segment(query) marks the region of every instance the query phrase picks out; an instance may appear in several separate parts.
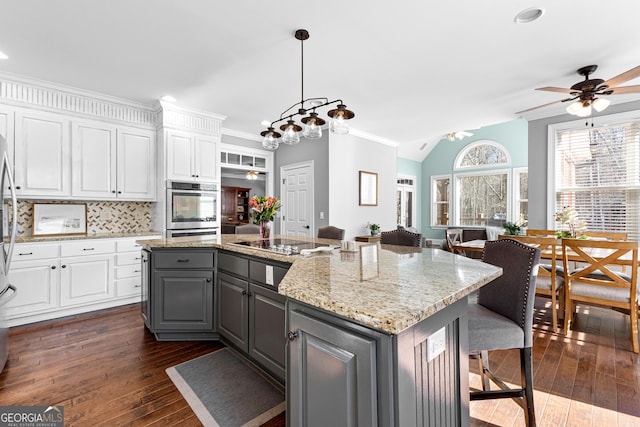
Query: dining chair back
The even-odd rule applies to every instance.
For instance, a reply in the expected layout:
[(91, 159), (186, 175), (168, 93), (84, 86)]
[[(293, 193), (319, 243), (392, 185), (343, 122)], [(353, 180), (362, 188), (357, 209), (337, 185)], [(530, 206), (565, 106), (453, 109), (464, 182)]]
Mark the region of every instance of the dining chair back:
[(255, 224), (242, 224), (244, 225), (239, 225), (235, 227), (235, 234), (259, 234), (260, 232), (260, 226)]
[[(611, 241), (572, 239), (562, 239), (563, 262), (565, 270), (565, 315), (564, 324), (565, 334), (569, 331), (573, 318), (575, 302), (620, 309), (630, 315), (630, 328), (632, 348), (635, 353), (639, 353), (638, 336), (638, 298), (637, 287), (638, 265), (638, 242)], [(581, 267), (571, 271), (567, 268), (572, 260), (580, 263)], [(619, 271), (621, 265), (630, 265), (630, 275)]]
[(390, 231), (383, 231), (381, 234), (381, 244), (387, 244), (407, 246), (417, 247), (421, 247), (422, 235), (419, 233), (414, 233), (409, 231), (405, 229), (397, 229)]
[[(540, 250), (513, 239), (486, 241), (482, 261), (502, 267), (503, 274), (478, 290), (477, 303), (468, 303), (469, 347), (470, 352), (479, 353), (483, 390), (470, 392), (470, 400), (480, 400), (496, 398), (514, 398), (523, 408), (527, 426), (536, 426), (533, 396), (532, 349), (533, 337), (533, 313), (537, 266), (540, 258)], [(520, 349), (521, 389), (510, 389), (489, 367), (488, 350)], [(489, 378), (498, 385), (501, 390), (490, 390)]]
[(318, 228), (317, 238), (323, 238), (339, 240), (343, 240), (344, 238), (345, 230), (340, 228), (328, 225), (329, 226)]
[(551, 298), (552, 316), (552, 326), (554, 331), (558, 331), (558, 310), (564, 310), (564, 300), (562, 291), (564, 280), (564, 270), (557, 255), (556, 247), (557, 241), (556, 237), (552, 237), (499, 235), (499, 239), (511, 238), (525, 244), (538, 248), (541, 252), (541, 257), (545, 258), (545, 263), (540, 263), (538, 269), (536, 283), (536, 294)]
[(526, 235), (528, 236), (532, 236), (547, 237), (556, 236), (556, 231), (554, 230), (540, 229), (526, 229)]
[(462, 243), (462, 237), (463, 229), (456, 229), (452, 228), (445, 230), (446, 239), (446, 243), (448, 251), (461, 255), (465, 255), (465, 251), (463, 250), (454, 249), (455, 244)]
[(628, 237), (627, 238), (627, 233), (623, 232), (613, 232), (591, 231), (586, 230), (582, 234), (587, 237), (604, 239), (614, 241), (627, 241)]

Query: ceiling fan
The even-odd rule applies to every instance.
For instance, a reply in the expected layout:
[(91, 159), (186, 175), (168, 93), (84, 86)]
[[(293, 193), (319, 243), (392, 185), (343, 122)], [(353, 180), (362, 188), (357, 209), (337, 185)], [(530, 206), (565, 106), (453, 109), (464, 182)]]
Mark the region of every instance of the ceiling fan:
[(597, 65), (589, 65), (578, 69), (577, 73), (585, 77), (584, 81), (579, 82), (573, 85), (569, 89), (557, 87), (547, 87), (537, 88), (536, 90), (564, 93), (570, 94), (570, 97), (517, 112), (514, 114), (520, 114), (561, 102), (576, 101), (567, 107), (568, 113), (582, 117), (590, 116), (592, 107), (599, 112), (605, 109), (609, 105), (610, 101), (604, 98), (598, 98), (603, 95), (624, 94), (640, 93), (640, 85), (617, 87), (619, 85), (635, 78), (640, 77), (640, 66), (635, 67), (606, 81), (601, 79), (590, 79), (589, 76), (597, 70)]

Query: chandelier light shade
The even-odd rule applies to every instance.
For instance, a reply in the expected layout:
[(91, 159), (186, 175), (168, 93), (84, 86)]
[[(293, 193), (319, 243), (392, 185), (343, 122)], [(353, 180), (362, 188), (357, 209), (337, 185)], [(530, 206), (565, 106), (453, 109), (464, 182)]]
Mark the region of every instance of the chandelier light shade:
[[(319, 117), (316, 110), (333, 104), (337, 104), (335, 108), (326, 112), (330, 119), (329, 130), (334, 133), (340, 135), (349, 134), (349, 128), (348, 121), (356, 115), (339, 99), (331, 101), (327, 98), (304, 98), (304, 41), (310, 37), (306, 29), (298, 29), (295, 33), (295, 38), (301, 42), (301, 100), (284, 111), (277, 120), (274, 120), (266, 130), (259, 134), (264, 137), (262, 145), (264, 149), (276, 150), (280, 143), (279, 139), (282, 135), (281, 142), (288, 145), (294, 145), (300, 143), (300, 131), (305, 138), (317, 139), (322, 137), (322, 126), (326, 124), (325, 120)], [(275, 125), (281, 122), (287, 122), (278, 127), (284, 134), (275, 131)], [(304, 126), (304, 128), (296, 123), (294, 119), (299, 116), (303, 117), (299, 120)]]

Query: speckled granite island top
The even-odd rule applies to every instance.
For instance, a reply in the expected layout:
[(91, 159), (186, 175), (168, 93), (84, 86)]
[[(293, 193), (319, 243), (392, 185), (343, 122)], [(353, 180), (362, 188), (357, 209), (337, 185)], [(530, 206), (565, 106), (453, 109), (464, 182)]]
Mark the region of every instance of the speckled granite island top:
[[(386, 333), (397, 334), (461, 299), (503, 273), (498, 267), (436, 249), (415, 248), (387, 245), (358, 243), (357, 252), (341, 252), (338, 248), (330, 253), (322, 252), (304, 256), (300, 255), (290, 256), (234, 245), (235, 242), (257, 239), (255, 235), (221, 235), (216, 237), (160, 239), (140, 242), (149, 248), (173, 248), (214, 247), (274, 260), (291, 263), (291, 267), (279, 286), (278, 291), (285, 296), (349, 319)], [(331, 240), (295, 238), (299, 240), (337, 243)]]

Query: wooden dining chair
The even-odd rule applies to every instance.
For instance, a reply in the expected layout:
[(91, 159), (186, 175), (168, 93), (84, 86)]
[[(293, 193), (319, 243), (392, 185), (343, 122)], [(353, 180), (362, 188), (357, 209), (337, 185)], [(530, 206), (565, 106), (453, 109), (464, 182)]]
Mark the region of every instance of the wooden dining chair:
[[(562, 239), (563, 262), (565, 270), (565, 313), (564, 324), (565, 334), (569, 331), (573, 317), (575, 302), (596, 305), (620, 310), (630, 315), (630, 325), (632, 349), (635, 353), (639, 353), (638, 334), (638, 301), (637, 286), (638, 264), (638, 242), (609, 241), (573, 239)], [(623, 264), (630, 265), (630, 275), (620, 272), (616, 268)], [(580, 268), (570, 271), (568, 267), (570, 261), (577, 261), (582, 264)]]
[(528, 236), (532, 236), (547, 237), (556, 236), (556, 230), (538, 229), (526, 229), (526, 235)]
[(551, 298), (552, 316), (552, 326), (555, 332), (558, 330), (558, 310), (564, 311), (563, 282), (564, 284), (564, 270), (561, 265), (561, 260), (558, 260), (556, 248), (557, 241), (556, 237), (546, 237), (513, 235), (499, 235), (498, 239), (510, 238), (531, 246), (538, 248), (541, 252), (541, 258), (544, 258), (548, 263), (540, 262), (537, 272), (538, 276), (536, 282), (536, 294)]
[(462, 237), (463, 229), (452, 229), (454, 228), (445, 230), (446, 242), (447, 247), (448, 251), (461, 255), (465, 255), (465, 251), (463, 250), (452, 248), (457, 244), (462, 243)]
[(627, 241), (628, 237), (626, 232), (613, 232), (591, 231), (583, 231), (583, 235), (587, 237), (597, 238), (609, 240), (614, 241)]

